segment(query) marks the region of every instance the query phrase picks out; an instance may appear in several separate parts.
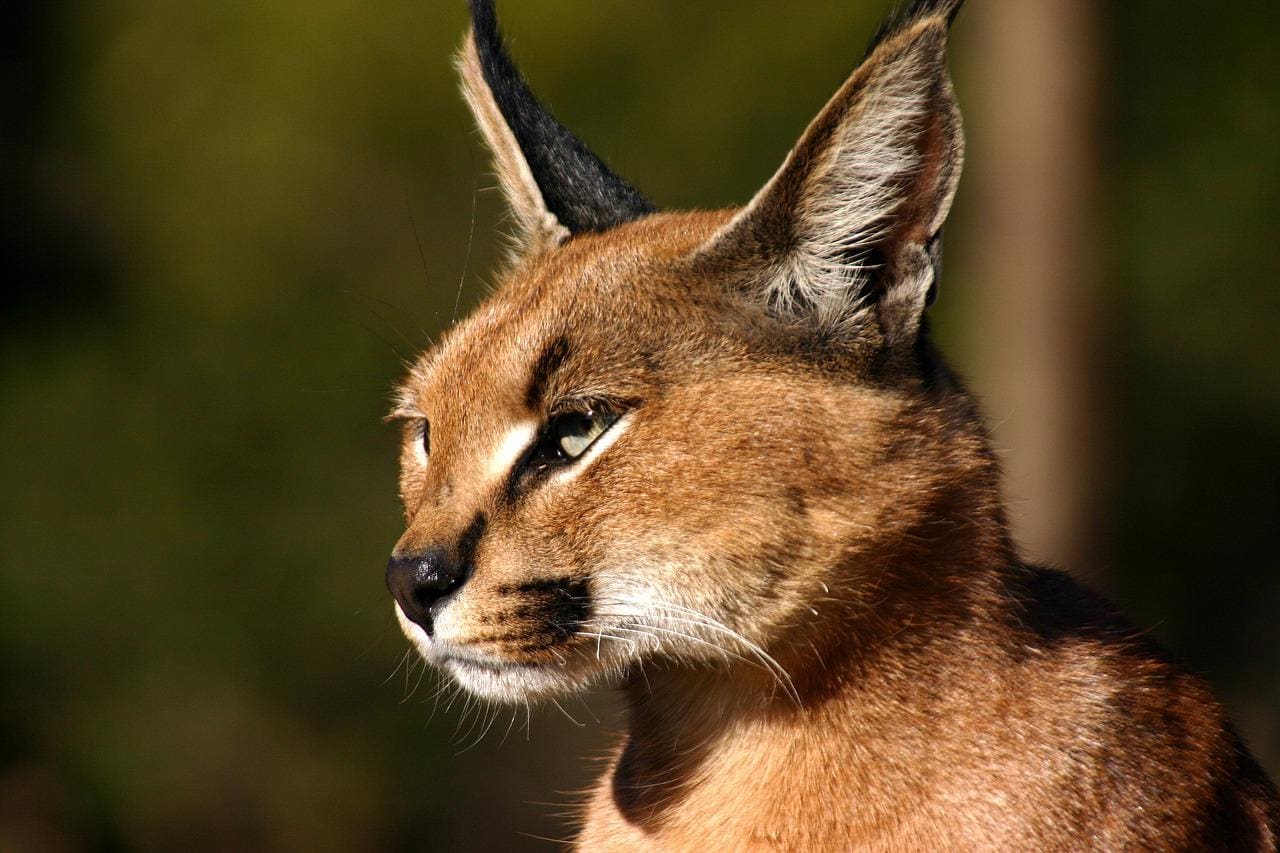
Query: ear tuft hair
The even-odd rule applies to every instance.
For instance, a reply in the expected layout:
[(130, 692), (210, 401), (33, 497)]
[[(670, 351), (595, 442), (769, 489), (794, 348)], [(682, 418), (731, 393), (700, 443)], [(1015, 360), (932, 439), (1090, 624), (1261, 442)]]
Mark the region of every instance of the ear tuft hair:
[[(493, 0), (469, 0), (473, 26), (471, 44), (481, 80), (468, 79), (468, 60), (466, 47), (462, 62), (468, 96), (479, 115), (485, 110), (475, 102), (488, 97), (518, 147), (518, 151), (495, 151), (495, 156), (521, 159), (547, 211), (570, 233), (602, 231), (653, 212), (657, 209), (635, 188), (611, 171), (583, 142), (552, 116), (533, 94), (507, 52), (499, 27)], [(481, 115), (482, 127), (494, 146), (494, 138), (507, 136), (497, 130), (484, 127), (485, 117)], [(517, 219), (525, 218), (517, 211)]]
[(873, 36), (867, 47), (866, 56), (870, 56), (877, 47), (905, 31), (918, 22), (931, 18), (943, 18), (949, 28), (966, 0), (914, 0), (914, 2), (898, 4), (884, 20)]

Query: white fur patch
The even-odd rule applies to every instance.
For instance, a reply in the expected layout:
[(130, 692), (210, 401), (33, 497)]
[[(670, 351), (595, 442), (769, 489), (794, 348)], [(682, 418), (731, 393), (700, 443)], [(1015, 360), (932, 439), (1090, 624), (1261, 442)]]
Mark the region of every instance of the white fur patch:
[(428, 453), (425, 438), (425, 433), (428, 428), (425, 418), (421, 418), (418, 426), (418, 430), (414, 444), (414, 457), (419, 465), (425, 467), (428, 461)]
[(403, 632), (423, 657), (429, 658), (432, 641), (424, 629), (406, 616), (397, 601), (394, 605), (395, 614)]
[(537, 424), (530, 420), (516, 425), (508, 430), (486, 462), (485, 469), (486, 477), (491, 480), (500, 477), (504, 478), (533, 439), (537, 431)]

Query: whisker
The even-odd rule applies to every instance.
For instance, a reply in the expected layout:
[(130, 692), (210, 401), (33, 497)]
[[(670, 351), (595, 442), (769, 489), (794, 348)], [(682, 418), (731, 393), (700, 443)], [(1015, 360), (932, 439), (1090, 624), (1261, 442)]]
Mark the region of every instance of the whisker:
[(402, 697), (399, 704), (403, 704), (408, 701), (412, 694), (413, 689), (410, 685), (410, 681), (417, 666), (424, 663), (420, 658), (411, 658), (406, 664), (404, 671), (404, 683), (402, 689)]
[(445, 676), (437, 676), (438, 680), (438, 685), (431, 698), (432, 708), (427, 720), (428, 727), (436, 715), (439, 708), (439, 701), (441, 696), (452, 688), (456, 688)]
[(592, 720), (597, 724), (601, 722), (598, 716), (590, 707), (586, 700), (585, 696), (579, 693), (576, 697), (578, 701), (583, 707), (584, 711), (591, 716)]
[[(375, 307), (367, 306), (369, 312), (381, 322), (390, 328), (411, 351), (415, 351), (421, 347), (411, 340), (393, 319), (385, 315)], [(344, 289), (339, 292), (346, 296), (353, 298), (363, 299), (370, 303), (384, 306), (399, 315), (404, 315), (404, 310), (386, 300), (351, 289)]]
[[(482, 737), (485, 729), (484, 722), (489, 717), (489, 713), (493, 706), (488, 699), (476, 697), (471, 706), (472, 710), (470, 714), (471, 722), (466, 731), (456, 738), (455, 743), (463, 743), (469, 741), (473, 733), (479, 728)], [(466, 751), (474, 746), (478, 740), (461, 749), (456, 755)]]
[[(430, 668), (425, 661), (419, 661), (420, 667), (417, 679), (413, 687), (403, 699), (402, 703), (410, 700), (417, 692), (423, 680)], [(407, 684), (407, 676), (406, 678), (406, 686)]]
[(514, 727), (518, 713), (518, 707), (511, 707), (511, 717), (508, 725), (499, 743), (499, 748), (504, 746)]
[[(480, 701), (471, 694), (467, 693), (464, 698), (464, 703), (454, 730), (452, 738), (455, 743), (461, 740), (460, 734), (463, 726), (471, 716), (471, 712), (478, 708), (478, 702)], [(474, 721), (472, 724), (474, 728)]]
[[(464, 695), (464, 692), (460, 685), (455, 685), (456, 689), (452, 693), (445, 709), (446, 714), (450, 712), (454, 703), (458, 697)], [(464, 710), (469, 699), (470, 698), (464, 698)]]
[(647, 671), (643, 662), (641, 662), (637, 667), (637, 669), (645, 683), (647, 692), (650, 698), (653, 699), (653, 690), (647, 674)]
[(407, 648), (392, 671), (388, 675), (379, 685), (384, 686), (390, 682), (401, 668), (406, 665), (413, 650), (412, 648)]
[(484, 715), (488, 722), (482, 727), (479, 735), (472, 742), (454, 755), (460, 755), (468, 751), (478, 745), (488, 733), (499, 714), (500, 710), (500, 705), (486, 703), (488, 712)]
[[(338, 317), (335, 315), (330, 314), (328, 316), (333, 317), (341, 321), (349, 324), (366, 332), (390, 349), (401, 362), (408, 362), (409, 358), (396, 344), (370, 326), (351, 317), (347, 316)], [(383, 319), (380, 315), (378, 319)], [(404, 337), (403, 332), (400, 336)]]
[(405, 202), (410, 222), (411, 228), (422, 266), (423, 273), (428, 292), (430, 292), (431, 288), (430, 276), (426, 257), (420, 237), (410, 198), (407, 192), (405, 194)]
[(473, 176), (473, 193), (467, 250), (464, 259), (463, 269), (460, 276), (451, 323), (456, 323), (460, 302), (461, 295), (468, 271), (474, 244), (474, 240), (478, 194), (478, 183)]
[(600, 641), (605, 640), (610, 640), (626, 643), (634, 649), (636, 645), (635, 641), (622, 637), (615, 636), (605, 632), (613, 627), (600, 626), (600, 631), (579, 630), (575, 632), (577, 636), (592, 638), (597, 639), (596, 658), (599, 662), (601, 653), (600, 645)]
[[(624, 607), (623, 612), (596, 611), (604, 614), (636, 621), (646, 615), (653, 615), (659, 620), (688, 624), (711, 630), (731, 639), (758, 660), (745, 662), (758, 665), (770, 673), (777, 684), (799, 708), (803, 703), (789, 674), (782, 665), (760, 646), (726, 625), (703, 612), (667, 601), (645, 600), (642, 604), (625, 599), (607, 600), (601, 601), (606, 607), (612, 604)], [(704, 641), (705, 644), (724, 650), (721, 645)]]
[(580, 722), (567, 712), (554, 697), (548, 697), (550, 702), (571, 722), (576, 726), (581, 728), (585, 726), (585, 724)]
[(761, 666), (758, 662), (725, 648), (713, 641), (702, 638), (692, 634), (654, 625), (645, 625), (647, 629), (688, 640), (714, 649), (727, 657), (752, 666)]
[(749, 652), (757, 658), (762, 666), (772, 674), (779, 685), (793, 702), (799, 707), (803, 704), (788, 672), (770, 655), (756, 644), (726, 626), (713, 620), (708, 621), (669, 616), (663, 618), (686, 622), (722, 632), (739, 643)]

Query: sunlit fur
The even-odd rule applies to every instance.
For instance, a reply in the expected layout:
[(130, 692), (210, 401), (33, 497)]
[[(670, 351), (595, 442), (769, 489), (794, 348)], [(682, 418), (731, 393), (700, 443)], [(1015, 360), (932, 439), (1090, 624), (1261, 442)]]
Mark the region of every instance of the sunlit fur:
[[(460, 59), (466, 89), (514, 211), (520, 246), (496, 293), (419, 360), (398, 392), (394, 416), (405, 421), (401, 489), (407, 524), (396, 554), (420, 554), (479, 529), (464, 582), (416, 624), (397, 604), (396, 615), (417, 650), (475, 696), (517, 703), (615, 683), (628, 697), (629, 729), (585, 807), (579, 842), (586, 849), (748, 850), (1175, 849), (1238, 845), (1273, 850), (1279, 821), (1275, 790), (1244, 749), (1203, 683), (1181, 672), (1102, 603), (1059, 573), (1022, 563), (1009, 539), (990, 442), (971, 399), (932, 349), (924, 316), (937, 284), (940, 231), (959, 177), (963, 149), (958, 112), (944, 65), (948, 24), (958, 0), (924, 0), (894, 20), (857, 71), (810, 126), (776, 176), (740, 211), (646, 214), (602, 232), (572, 231), (557, 221), (487, 85), (471, 38)], [(526, 447), (557, 412), (585, 404), (610, 406), (620, 417), (583, 455), (540, 472)], [(423, 420), (430, 421), (431, 452), (422, 450)]]
[[(476, 555), (477, 572), (436, 619), (434, 637), (411, 635), (425, 655), (446, 665), (464, 684), (490, 697), (512, 699), (585, 685), (624, 673), (632, 662), (659, 653), (697, 661), (732, 661), (777, 670), (759, 646), (776, 626), (805, 614), (803, 572), (829, 585), (837, 580), (808, 555), (822, 544), (831, 563), (849, 525), (872, 526), (877, 519), (851, 509), (834, 482), (825, 501), (805, 497), (829, 454), (861, 454), (868, 434), (823, 435), (851, 411), (891, 413), (879, 396), (805, 375), (804, 354), (779, 361), (772, 322), (726, 295), (714, 279), (694, 287), (691, 256), (725, 220), (726, 214), (661, 214), (600, 237), (583, 236), (514, 270), (501, 294), (449, 333), (404, 384), (418, 411), (431, 421), (432, 447), (424, 465), (416, 421), (406, 427), (402, 491), (410, 526), (398, 548), (405, 551), (454, 537), (475, 511), (485, 511), (490, 525)], [(624, 400), (631, 407), (589, 450), (511, 506), (505, 494), (508, 471), (492, 464), (510, 435), (531, 418), (522, 395), (542, 343), (562, 334), (573, 347), (548, 389), (547, 402), (580, 397)], [(569, 577), (590, 580), (592, 615), (581, 632), (547, 648), (521, 649), (540, 625), (522, 625), (523, 600), (508, 589), (524, 581)], [(484, 670), (452, 664), (465, 659), (489, 663)]]

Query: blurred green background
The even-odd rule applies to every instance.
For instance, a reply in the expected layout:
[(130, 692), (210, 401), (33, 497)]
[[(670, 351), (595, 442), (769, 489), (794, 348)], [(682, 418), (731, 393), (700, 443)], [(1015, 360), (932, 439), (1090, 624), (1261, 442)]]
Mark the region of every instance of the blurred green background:
[[(557, 813), (590, 778), (612, 725), (607, 695), (531, 718), (504, 716), (470, 749), (489, 719), (431, 703), (434, 682), (400, 666), (405, 652), (382, 581), (384, 559), (399, 533), (394, 431), (380, 422), (403, 361), (481, 296), (501, 249), (502, 206), (449, 65), (466, 23), (460, 2), (219, 2), (21, 0), (7, 5), (0, 112), (5, 287), (0, 318), (0, 851), (548, 849), (568, 831)], [(1194, 0), (1128, 0), (1091, 11), (1094, 117), (1076, 142), (1093, 153), (1089, 389), (1096, 481), (1080, 531), (1092, 579), (1216, 687), (1273, 775), (1280, 770), (1280, 577), (1274, 534), (1280, 502), (1280, 250), (1280, 18), (1270, 0), (1233, 4), (1229, 14)], [(743, 0), (737, 3), (510, 0), (501, 8), (520, 64), (560, 116), (662, 206), (717, 206), (746, 201), (855, 62), (884, 6), (880, 0)], [(983, 340), (1001, 340), (968, 294), (990, 240), (980, 194), (962, 185), (938, 323), (958, 365), (985, 382), (972, 354)], [(1002, 96), (986, 77), (978, 14), (958, 24), (955, 65), (962, 104)], [(969, 154), (979, 175), (1001, 170), (976, 132)], [(1032, 422), (1036, 411), (992, 414)]]

